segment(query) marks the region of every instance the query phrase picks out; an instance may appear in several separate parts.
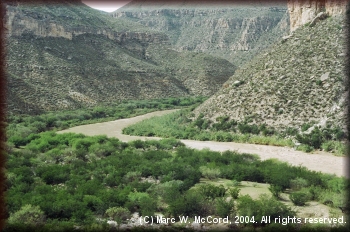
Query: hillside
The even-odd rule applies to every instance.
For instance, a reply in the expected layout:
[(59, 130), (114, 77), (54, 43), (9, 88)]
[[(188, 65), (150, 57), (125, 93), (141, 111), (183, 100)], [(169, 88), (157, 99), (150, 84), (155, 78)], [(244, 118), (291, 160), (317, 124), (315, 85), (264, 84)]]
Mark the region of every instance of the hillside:
[(195, 110), (196, 114), (202, 113), (208, 118), (214, 119), (219, 116), (225, 115), (239, 121), (245, 120), (260, 124), (264, 123), (277, 127), (299, 127), (306, 122), (314, 122), (323, 126), (328, 125), (344, 127), (344, 109), (347, 104), (346, 97), (348, 90), (344, 84), (345, 77), (343, 72), (344, 66), (344, 19), (341, 15), (329, 17), (313, 25), (307, 24), (295, 30), (291, 35), (281, 40), (265, 53), (257, 56), (249, 63), (240, 69), (224, 84), (224, 88), (205, 102)]
[(289, 32), (289, 19), (286, 2), (271, 3), (247, 2), (233, 4), (225, 3), (206, 4), (187, 1), (171, 2), (166, 2), (151, 4), (147, 1), (141, 0), (135, 0), (114, 12), (110, 13), (113, 17), (139, 23), (160, 32), (167, 34), (172, 45), (179, 51), (193, 51), (202, 52), (229, 60), (236, 66), (242, 65), (264, 49), (268, 47)]
[(234, 73), (235, 67), (226, 60), (199, 53), (174, 51), (170, 45), (167, 35), (153, 31), (137, 23), (129, 22), (122, 19), (114, 19), (106, 14), (88, 7), (81, 3), (63, 3), (59, 5), (8, 5), (6, 15), (8, 31), (7, 40), (8, 108), (9, 112), (30, 113), (51, 110), (71, 109), (127, 99), (146, 99), (195, 95), (211, 95), (220, 88), (225, 81)]

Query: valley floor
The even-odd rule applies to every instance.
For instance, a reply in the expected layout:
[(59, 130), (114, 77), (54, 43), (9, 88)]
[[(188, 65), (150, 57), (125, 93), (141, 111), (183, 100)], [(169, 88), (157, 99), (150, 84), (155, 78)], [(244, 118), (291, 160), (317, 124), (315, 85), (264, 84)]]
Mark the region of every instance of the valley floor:
[[(229, 142), (202, 141), (190, 140), (180, 140), (188, 147), (196, 149), (201, 149), (208, 148), (214, 151), (218, 151), (235, 150), (241, 153), (257, 154), (263, 160), (274, 158), (291, 164), (297, 166), (302, 165), (310, 170), (319, 171), (325, 173), (334, 174), (338, 176), (344, 176), (349, 177), (347, 170), (348, 157), (341, 157), (335, 156), (330, 153), (320, 151), (316, 151), (312, 154), (294, 150), (288, 147), (280, 147), (264, 145), (248, 144)], [(135, 117), (100, 123), (79, 126), (60, 131), (59, 133), (71, 132), (80, 133), (91, 136), (96, 135), (106, 135), (109, 137), (115, 137), (125, 142), (140, 139), (140, 140), (161, 139), (156, 137), (131, 136), (122, 134), (122, 130), (126, 127), (146, 119), (157, 116), (161, 116), (175, 111), (177, 110), (167, 110), (163, 111), (158, 111)]]

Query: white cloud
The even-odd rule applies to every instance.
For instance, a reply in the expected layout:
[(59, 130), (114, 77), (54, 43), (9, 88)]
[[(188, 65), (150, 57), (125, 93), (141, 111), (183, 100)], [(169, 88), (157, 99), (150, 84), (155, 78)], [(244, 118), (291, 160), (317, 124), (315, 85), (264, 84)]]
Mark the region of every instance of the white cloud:
[(82, 2), (87, 5), (95, 9), (101, 10), (107, 12), (112, 12), (116, 10), (121, 7), (130, 2), (130, 0), (128, 1), (99, 1), (83, 0)]

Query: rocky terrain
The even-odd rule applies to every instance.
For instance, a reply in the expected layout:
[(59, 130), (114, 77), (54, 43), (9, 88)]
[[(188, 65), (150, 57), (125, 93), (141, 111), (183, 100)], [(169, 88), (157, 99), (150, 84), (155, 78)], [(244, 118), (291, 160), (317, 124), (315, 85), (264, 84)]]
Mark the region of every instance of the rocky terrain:
[(345, 79), (344, 70), (344, 15), (333, 15), (314, 24), (306, 24), (296, 29), (290, 35), (283, 38), (266, 52), (257, 56), (249, 63), (235, 72), (220, 91), (196, 109), (196, 114), (202, 113), (207, 117), (213, 119), (219, 116), (226, 115), (239, 121), (247, 120), (259, 124), (265, 123), (272, 126), (281, 127), (293, 126), (298, 127), (307, 122), (314, 123), (324, 126), (328, 125), (344, 127), (344, 113), (345, 107), (348, 103), (346, 97), (348, 90), (344, 83)]
[(8, 111), (22, 113), (32, 113), (49, 110), (73, 109), (79, 107), (118, 101), (125, 99), (148, 99), (174, 96), (199, 95), (211, 95), (216, 92), (229, 77), (233, 74), (235, 69), (234, 65), (226, 60), (201, 53), (175, 51), (171, 46), (167, 34), (153, 31), (137, 23), (130, 22), (120, 19), (114, 19), (106, 14), (90, 8), (81, 3), (70, 3), (66, 2), (59, 5), (48, 4), (26, 5), (21, 4), (13, 5), (7, 5), (6, 19), (8, 31), (6, 41), (7, 56), (8, 102)]
[(324, 12), (329, 16), (338, 15), (345, 13), (346, 6), (347, 0), (321, 0), (317, 1), (309, 0), (298, 1), (292, 0), (288, 0), (288, 10), (290, 17), (290, 27), (291, 31), (295, 30), (299, 27), (307, 23), (310, 23), (319, 13)]
[(271, 45), (283, 36), (288, 34), (289, 30), (289, 19), (286, 2), (251, 2), (247, 1), (233, 4), (225, 3), (206, 4), (190, 2), (191, 1), (166, 2), (151, 4), (147, 1), (141, 0), (137, 0), (130, 3), (114, 12), (110, 13), (113, 17), (120, 19), (125, 19), (142, 24), (155, 30), (167, 34), (171, 43), (177, 51), (195, 51), (202, 52), (226, 59), (233, 63), (234, 65), (239, 66), (250, 60), (254, 56)]

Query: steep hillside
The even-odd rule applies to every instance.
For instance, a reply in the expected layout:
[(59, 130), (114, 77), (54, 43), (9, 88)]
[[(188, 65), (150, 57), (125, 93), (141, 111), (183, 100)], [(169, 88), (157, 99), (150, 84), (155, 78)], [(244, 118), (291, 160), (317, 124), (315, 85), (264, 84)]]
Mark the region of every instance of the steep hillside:
[(288, 0), (288, 10), (290, 17), (290, 28), (292, 32), (299, 27), (307, 23), (310, 23), (320, 12), (324, 12), (330, 16), (344, 14), (346, 9), (346, 7), (348, 0), (316, 0), (318, 1), (312, 0), (304, 0), (302, 1)]
[(166, 33), (169, 37), (170, 41), (178, 51), (198, 51), (203, 52), (226, 59), (238, 66), (249, 60), (255, 55), (272, 44), (284, 35), (288, 34), (289, 30), (289, 20), (286, 3), (270, 3), (246, 2), (238, 4), (195, 4), (188, 1), (170, 2), (151, 4), (147, 1), (141, 0), (135, 0), (114, 12), (110, 13), (113, 17), (127, 19), (131, 21), (140, 23), (157, 31)]
[(325, 127), (326, 124), (344, 126), (344, 107), (348, 104), (345, 100), (347, 90), (344, 84), (344, 37), (343, 30), (344, 18), (340, 16), (334, 16), (318, 22), (313, 26), (305, 25), (295, 30), (290, 36), (286, 37), (265, 53), (256, 57), (249, 63), (239, 70), (224, 84), (224, 88), (196, 109), (196, 114), (203, 113), (206, 117), (214, 119), (219, 116), (226, 115), (241, 122), (245, 119), (259, 124), (264, 123), (277, 127), (300, 126), (304, 123), (313, 121)]
[(58, 5), (27, 5), (7, 6), (7, 23), (8, 31), (7, 42), (8, 110), (14, 112), (36, 112), (46, 110), (55, 110), (81, 107), (127, 99), (145, 99), (175, 96), (198, 95), (210, 95), (219, 89), (222, 85), (234, 72), (234, 66), (228, 61), (203, 54), (187, 52), (182, 53), (172, 50), (168, 38), (165, 34), (153, 31), (139, 24), (114, 18), (79, 3), (72, 4), (66, 3)]

